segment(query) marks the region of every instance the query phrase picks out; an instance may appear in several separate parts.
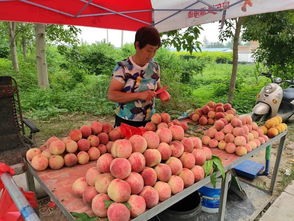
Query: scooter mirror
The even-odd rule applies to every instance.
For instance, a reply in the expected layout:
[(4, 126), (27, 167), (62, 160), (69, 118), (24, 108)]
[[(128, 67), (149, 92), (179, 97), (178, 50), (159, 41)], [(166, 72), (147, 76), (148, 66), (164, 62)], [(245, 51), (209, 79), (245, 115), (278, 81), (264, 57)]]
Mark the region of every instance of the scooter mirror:
[(278, 77), (274, 79), (274, 82), (278, 84), (282, 83), (282, 79), (279, 77)]

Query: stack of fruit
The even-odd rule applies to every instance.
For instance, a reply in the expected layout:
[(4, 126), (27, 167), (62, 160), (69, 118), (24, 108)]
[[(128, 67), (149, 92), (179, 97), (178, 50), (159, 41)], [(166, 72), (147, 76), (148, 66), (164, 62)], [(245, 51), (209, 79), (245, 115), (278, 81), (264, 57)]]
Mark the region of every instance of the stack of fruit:
[(266, 121), (264, 125), (260, 127), (263, 130), (264, 134), (268, 134), (266, 135), (271, 138), (274, 137), (279, 134), (287, 130), (287, 124), (283, 123), (282, 122), (282, 118), (280, 116), (276, 116)]
[(200, 124), (201, 125), (213, 125), (215, 121), (220, 119), (223, 118), (227, 118), (231, 119), (232, 117), (236, 115), (236, 110), (228, 103), (225, 104), (221, 103), (216, 103), (211, 101), (202, 107), (197, 109), (191, 114), (190, 115), (190, 119)]

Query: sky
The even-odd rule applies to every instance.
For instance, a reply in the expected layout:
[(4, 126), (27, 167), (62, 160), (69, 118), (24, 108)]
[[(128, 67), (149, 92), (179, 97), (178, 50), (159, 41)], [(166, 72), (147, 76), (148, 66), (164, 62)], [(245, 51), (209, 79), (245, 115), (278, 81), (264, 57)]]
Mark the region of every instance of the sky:
[[(81, 41), (89, 44), (97, 42), (106, 41), (107, 37), (107, 29), (84, 27), (80, 26), (79, 28), (83, 31), (79, 37)], [(205, 36), (208, 41), (211, 42), (217, 42), (218, 40), (218, 32), (219, 34), (218, 26), (219, 28), (218, 22), (214, 22), (216, 23), (211, 23), (202, 25), (203, 31), (201, 31), (200, 37), (200, 41), (203, 41), (204, 37)], [(108, 41), (116, 47), (120, 47), (121, 46), (122, 38), (122, 31), (118, 30), (108, 29)], [(135, 32), (127, 31), (123, 31), (123, 39), (123, 43), (132, 43), (134, 42)]]

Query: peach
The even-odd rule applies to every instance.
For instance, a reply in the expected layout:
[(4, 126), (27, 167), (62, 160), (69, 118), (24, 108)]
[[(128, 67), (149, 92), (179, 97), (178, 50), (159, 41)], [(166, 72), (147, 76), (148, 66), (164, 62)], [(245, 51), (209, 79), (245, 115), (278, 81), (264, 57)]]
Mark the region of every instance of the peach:
[(259, 127), (259, 130), (260, 128), (263, 132), (263, 134), (267, 134), (268, 130), (266, 126), (262, 125), (264, 126)]
[(225, 146), (225, 151), (228, 153), (234, 153), (236, 149), (236, 147), (234, 143), (227, 143), (226, 148)]
[(223, 118), (220, 118), (222, 119), (218, 119), (220, 120), (225, 124), (223, 125), (227, 125), (229, 123), (227, 119)]
[(195, 181), (196, 182), (203, 179), (205, 175), (203, 167), (198, 165), (196, 165), (190, 170), (192, 171), (194, 175)]
[(259, 133), (257, 131), (253, 130), (250, 132), (253, 134), (254, 138), (258, 138), (259, 137)]
[(252, 124), (252, 129), (254, 130), (258, 130), (258, 126), (256, 122), (252, 122), (251, 126)]
[(147, 122), (145, 126), (145, 129), (148, 131), (155, 131), (156, 129), (156, 125), (155, 124), (151, 122)]
[(48, 158), (47, 158), (44, 156), (40, 154), (39, 155), (35, 155), (32, 159), (31, 164), (34, 169), (38, 171), (40, 171), (45, 170), (48, 166), (49, 162)]
[(212, 157), (212, 153), (211, 149), (207, 147), (203, 147), (202, 151), (203, 150), (204, 151), (206, 158), (206, 160), (210, 160)]
[(92, 160), (97, 160), (100, 156), (100, 150), (96, 147), (91, 147), (88, 152), (89, 158), (92, 162)]
[(143, 136), (146, 139), (147, 143), (147, 148), (153, 149), (157, 148), (160, 142), (160, 138), (159, 138), (158, 134), (152, 131), (148, 131), (144, 133)]
[(171, 130), (172, 134), (173, 141), (174, 140), (182, 140), (184, 137), (184, 130), (181, 126), (175, 125), (172, 126), (168, 128)]
[(223, 107), (224, 106), (217, 106), (215, 109), (216, 112), (224, 112), (225, 111)]
[(252, 150), (256, 149), (257, 147), (257, 145), (255, 141), (253, 140), (252, 140), (247, 143), (251, 146)]
[(247, 134), (248, 141), (251, 141), (255, 139), (253, 134), (252, 133), (248, 133), (248, 136)]
[(110, 166), (111, 162), (113, 159), (112, 155), (110, 153), (106, 153), (102, 155), (98, 158), (97, 163), (97, 165), (96, 165), (99, 172), (102, 173), (109, 173), (110, 171)]
[(193, 149), (195, 150), (191, 153), (194, 155), (195, 160), (195, 164), (198, 165), (203, 165), (205, 163), (206, 159), (206, 154), (204, 150), (202, 149)]
[(120, 179), (124, 179), (128, 177), (130, 175), (131, 171), (131, 165), (129, 161), (127, 159), (123, 158), (116, 158), (114, 159), (113, 159), (110, 165), (110, 171), (112, 175), (113, 176)]
[(210, 110), (209, 106), (206, 105), (201, 108), (202, 113), (206, 115), (206, 113), (207, 115)]
[(157, 149), (160, 153), (161, 155), (161, 159), (164, 160), (168, 160), (170, 157), (172, 153), (170, 146), (166, 143), (160, 143)]
[(228, 122), (232, 122), (231, 121), (235, 116), (232, 114), (226, 112), (225, 118)]
[(142, 171), (141, 175), (143, 178), (145, 187), (146, 186), (154, 186), (157, 180), (157, 175), (156, 171), (152, 168), (151, 167), (147, 167)]
[(97, 147), (99, 145), (100, 141), (98, 137), (99, 136), (91, 135), (86, 139), (90, 142), (90, 146), (93, 147)]
[(201, 148), (202, 148), (202, 142), (200, 138), (198, 137), (191, 137), (191, 138), (193, 142), (194, 148), (198, 149)]
[(225, 137), (224, 133), (220, 131), (218, 131), (217, 133), (216, 131), (215, 138), (218, 142), (219, 141), (223, 140)]
[(99, 121), (95, 121), (91, 123), (91, 129), (93, 134), (100, 134), (98, 133), (102, 132), (102, 123), (99, 122)]
[(180, 126), (185, 130), (183, 131), (187, 131), (189, 128), (189, 127), (187, 122), (180, 122)]
[(65, 150), (65, 145), (63, 141), (59, 140), (55, 140), (51, 142), (49, 146), (49, 149), (50, 153), (55, 155), (62, 154)]
[(208, 118), (207, 123), (209, 125), (213, 125), (215, 121), (214, 119)]
[(182, 178), (178, 176), (174, 175), (172, 175), (169, 181), (168, 182), (168, 183), (171, 188), (172, 195), (173, 194), (175, 194), (181, 192), (184, 188), (184, 182)]
[(145, 212), (146, 208), (146, 204), (145, 199), (141, 196), (135, 195), (131, 195), (128, 201), (129, 206), (130, 204), (131, 210), (130, 208), (131, 217), (135, 218), (136, 217), (140, 215)]
[(234, 128), (231, 124), (228, 124), (224, 126), (223, 131), (226, 135), (227, 134), (232, 133)]
[(195, 179), (194, 174), (191, 170), (187, 168), (183, 168), (183, 169), (179, 175), (179, 177), (181, 177), (184, 183), (184, 187), (186, 187), (190, 186), (194, 183)]
[(207, 115), (209, 118), (214, 119), (215, 115), (215, 112), (213, 111), (209, 111)]
[(99, 173), (101, 174), (97, 174), (95, 178), (94, 183), (95, 188), (98, 193), (107, 193), (107, 190), (110, 183), (114, 178), (110, 173)]
[(190, 137), (188, 138), (184, 137), (181, 141), (184, 146), (184, 151), (186, 152), (190, 152), (190, 153), (192, 152), (194, 148), (194, 144), (192, 139)]
[(49, 158), (49, 167), (52, 169), (59, 169), (63, 167), (64, 165), (64, 158), (62, 156), (58, 155), (51, 155)]
[(69, 153), (73, 153), (77, 151), (78, 147), (77, 141), (76, 143), (74, 140), (68, 139), (65, 141), (64, 140), (66, 151)]
[(252, 140), (256, 143), (257, 147), (261, 145), (261, 143), (259, 139), (257, 137), (256, 139)]
[(26, 153), (26, 159), (29, 161), (31, 161), (34, 156), (39, 155), (41, 154), (41, 150), (38, 148), (30, 148)]
[(69, 136), (72, 140), (77, 141), (81, 139), (82, 139), (82, 132), (78, 129), (73, 129), (75, 130), (71, 130), (69, 134)]
[[(106, 147), (106, 151), (104, 153), (106, 152), (111, 153), (111, 149), (114, 142), (110, 141), (105, 145)], [(99, 147), (98, 149), (100, 150)], [(102, 143), (102, 145), (103, 145), (103, 144)]]
[(124, 180), (130, 185), (131, 189), (131, 194), (139, 194), (142, 190), (144, 186), (144, 182), (143, 178), (140, 174), (135, 172), (131, 172), (130, 175)]
[(211, 101), (206, 104), (211, 108), (214, 108), (216, 104), (214, 103), (216, 102)]
[(138, 152), (143, 153), (147, 148), (147, 143), (146, 139), (142, 136), (138, 135), (133, 135), (129, 140), (132, 146), (132, 151), (134, 152)]
[(67, 153), (64, 157), (64, 164), (68, 167), (69, 167), (73, 166), (77, 164), (78, 160), (77, 156), (73, 153)]
[(218, 131), (222, 130), (225, 126), (225, 123), (221, 120), (217, 120), (214, 125), (215, 129)]
[(214, 139), (211, 139), (208, 144), (208, 145), (210, 148), (214, 148), (218, 146), (218, 140)]
[(247, 135), (248, 135), (249, 131), (249, 127), (246, 125), (244, 125), (242, 126), (244, 134)]
[(243, 156), (247, 154), (247, 150), (245, 146), (238, 146), (235, 151), (235, 153), (239, 156)]
[(167, 123), (162, 122), (157, 125), (157, 129), (164, 128), (168, 128), (169, 127)]
[(169, 123), (171, 119), (170, 115), (168, 113), (164, 113), (164, 112), (160, 114), (161, 116), (162, 121), (166, 123)]
[(231, 123), (234, 128), (235, 127), (241, 127), (242, 126), (242, 122), (239, 118), (235, 117), (231, 120)]
[(252, 150), (252, 148), (250, 144), (246, 144), (245, 147), (247, 150), (247, 152), (251, 152)]
[(208, 145), (211, 139), (210, 137), (205, 135), (205, 136), (202, 137), (202, 142), (204, 145)]
[(165, 182), (167, 182), (170, 178), (172, 174), (171, 168), (166, 164), (160, 163), (162, 164), (158, 164), (155, 168), (155, 172), (156, 170), (158, 180)]
[(109, 221), (129, 221), (130, 219), (130, 212), (128, 208), (124, 204), (120, 203), (112, 203), (109, 207), (107, 211), (107, 217)]
[(172, 141), (172, 133), (170, 129), (168, 128), (159, 128), (156, 132), (160, 140), (160, 142), (163, 142), (168, 143)]
[(107, 133), (107, 134), (111, 132), (113, 130), (113, 126), (109, 123), (102, 123), (102, 132)]
[(180, 126), (181, 124), (181, 122), (179, 120), (175, 119), (172, 121), (173, 125), (175, 125)]
[(230, 103), (227, 103), (223, 105), (225, 111), (230, 110), (232, 107)]
[(205, 135), (211, 137), (209, 138), (214, 138), (214, 137), (217, 132), (216, 128), (213, 127), (209, 128), (206, 132), (205, 130)]
[(225, 114), (222, 112), (216, 112), (215, 117), (216, 121), (217, 120), (225, 117)]
[(51, 155), (50, 151), (48, 150), (50, 149), (46, 149), (42, 151), (41, 154), (42, 155), (49, 159), (49, 158)]
[[(97, 148), (99, 149), (101, 155), (107, 152), (108, 151), (107, 146), (103, 144), (99, 144)], [(111, 154), (111, 150), (110, 148), (110, 152)], [(109, 141), (107, 144), (110, 143)], [(112, 149), (112, 144), (111, 147)]]
[(232, 132), (234, 136), (241, 136), (245, 135), (244, 129), (241, 127), (236, 127), (232, 130), (234, 131)]
[(182, 162), (180, 161), (181, 160), (175, 157), (170, 157), (166, 162), (166, 163), (171, 169), (173, 175), (177, 175), (182, 171), (183, 167)]
[[(218, 147), (219, 149), (224, 150), (226, 145), (226, 141), (222, 140), (220, 142), (219, 140)], [(234, 137), (232, 141), (233, 143), (234, 139)]]
[(110, 200), (110, 199), (107, 194), (103, 193), (99, 194), (97, 194), (92, 200), (92, 202), (91, 206), (93, 213), (97, 216), (102, 217), (106, 217), (107, 215), (107, 210), (105, 202), (106, 200)]
[(86, 181), (85, 177), (82, 177), (78, 178), (73, 182), (72, 187), (72, 192), (76, 195), (80, 197), (82, 197), (82, 195), (88, 185)]
[(89, 168), (86, 172), (86, 175), (85, 176), (87, 184), (91, 186), (94, 186), (96, 177), (99, 173), (100, 175), (100, 173), (97, 168), (98, 167), (93, 167)]
[(159, 196), (159, 200), (160, 202), (165, 201), (165, 200), (170, 198), (171, 196), (171, 188), (168, 183), (160, 181), (159, 181), (154, 185), (154, 189), (158, 191)]
[(45, 146), (50, 147), (48, 146), (52, 143), (51, 142), (58, 140), (61, 140), (57, 137), (55, 136), (53, 136), (48, 139), (47, 140), (45, 144)]
[(205, 116), (201, 116), (199, 120), (199, 124), (202, 125), (206, 125), (208, 120), (207, 119)]
[[(195, 158), (193, 154), (188, 152), (184, 152), (180, 158), (180, 159), (182, 163), (183, 167), (190, 169), (195, 166)], [(194, 151), (197, 150), (196, 148)]]
[(113, 179), (110, 183), (107, 189), (108, 196), (114, 201), (117, 202), (123, 202), (127, 201), (130, 197), (131, 193), (131, 189), (130, 185), (126, 181), (119, 179)]
[(90, 147), (90, 143), (89, 140), (85, 139), (81, 139), (77, 142), (78, 146), (78, 149), (81, 151), (88, 151)]
[(132, 145), (130, 141), (126, 139), (119, 139), (114, 142), (111, 149), (111, 153), (113, 157), (126, 158), (127, 158), (131, 155), (132, 151)]
[(119, 128), (115, 128), (109, 132), (109, 138), (112, 142), (113, 141), (120, 139), (122, 136), (120, 128), (118, 127)]
[(184, 145), (179, 141), (174, 141), (170, 143), (170, 147), (172, 152), (172, 156), (176, 157), (180, 157), (183, 154), (184, 150)]
[(151, 118), (151, 122), (155, 124), (156, 125), (160, 123), (162, 121), (161, 116), (160, 114), (156, 113), (157, 114), (153, 114)]
[(91, 127), (86, 125), (82, 125), (84, 126), (81, 126), (80, 130), (82, 134), (82, 137), (86, 138), (90, 136), (92, 132)]
[(135, 153), (132, 153), (128, 159), (131, 165), (132, 171), (137, 172), (141, 172), (145, 167), (146, 162), (145, 158), (142, 153), (138, 152), (133, 152)]
[(233, 143), (235, 138), (235, 136), (233, 134), (229, 133), (227, 134), (226, 134), (224, 139), (226, 143)]
[(148, 149), (144, 152), (144, 156), (146, 161), (146, 166), (152, 167), (158, 165), (161, 161), (161, 156), (160, 152), (156, 149)]
[(98, 194), (95, 188), (96, 187), (91, 186), (87, 186), (84, 191), (82, 195), (83, 202), (86, 203), (91, 203), (93, 198)]
[(159, 201), (159, 195), (158, 191), (154, 188), (150, 186), (145, 186), (141, 192), (140, 195), (141, 196), (145, 199), (146, 205), (147, 208), (151, 208), (157, 205)]
[(196, 122), (198, 122), (198, 121), (200, 117), (200, 115), (196, 113), (194, 113), (193, 115), (192, 113), (191, 119)]
[(236, 146), (242, 146), (246, 145), (246, 140), (244, 136), (237, 136), (236, 138), (235, 136), (234, 143)]
[(99, 134), (98, 135), (98, 139), (99, 137), (100, 144), (105, 144), (106, 145), (108, 143), (109, 139), (109, 137), (107, 133), (103, 132)]
[(79, 165), (80, 164), (86, 164), (88, 163), (90, 158), (89, 157), (88, 153), (84, 151), (80, 151), (77, 155)]
[(264, 138), (265, 137), (258, 137), (259, 140), (261, 144), (265, 143), (266, 142)]

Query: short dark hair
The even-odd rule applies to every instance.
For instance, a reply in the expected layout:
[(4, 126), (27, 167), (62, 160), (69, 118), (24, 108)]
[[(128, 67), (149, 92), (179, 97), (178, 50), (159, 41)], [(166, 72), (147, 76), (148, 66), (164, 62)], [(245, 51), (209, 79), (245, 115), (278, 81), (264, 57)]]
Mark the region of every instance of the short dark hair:
[(139, 42), (139, 47), (140, 49), (145, 47), (147, 44), (160, 47), (161, 45), (160, 35), (158, 31), (155, 27), (151, 26), (145, 26), (138, 29), (135, 36), (135, 43), (138, 42)]

